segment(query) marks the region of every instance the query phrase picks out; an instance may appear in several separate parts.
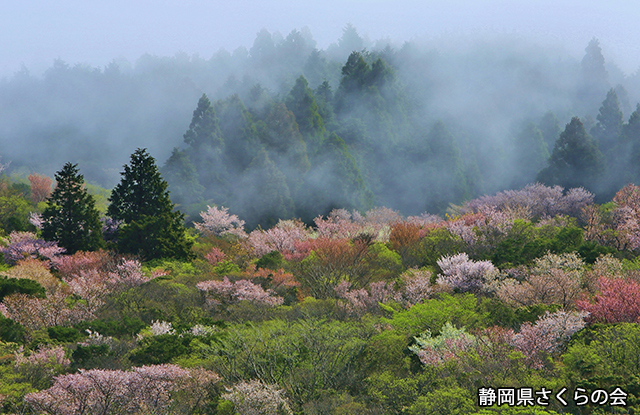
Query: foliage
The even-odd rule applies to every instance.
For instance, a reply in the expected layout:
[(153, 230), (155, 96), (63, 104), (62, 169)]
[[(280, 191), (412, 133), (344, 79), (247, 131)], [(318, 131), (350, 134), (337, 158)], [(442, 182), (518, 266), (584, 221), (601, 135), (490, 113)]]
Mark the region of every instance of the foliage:
[(286, 391), (295, 404), (301, 404), (317, 398), (322, 390), (346, 388), (356, 386), (362, 375), (357, 368), (357, 362), (369, 337), (373, 334), (371, 329), (358, 322), (343, 322), (308, 318), (291, 322), (276, 319), (260, 323), (244, 324), (237, 324), (228, 329), (227, 335), (221, 338), (221, 344), (202, 348), (201, 353), (217, 368), (227, 381), (236, 382), (257, 379), (266, 384), (277, 384), (285, 386)]
[(165, 333), (143, 338), (138, 347), (131, 351), (129, 358), (135, 365), (160, 364), (172, 362), (176, 358), (192, 351), (189, 346), (191, 341), (191, 336), (179, 336), (172, 333)]
[(382, 318), (383, 324), (388, 324), (395, 330), (409, 337), (428, 330), (432, 332), (439, 332), (446, 322), (450, 322), (455, 326), (473, 329), (483, 326), (488, 314), (479, 308), (476, 297), (472, 294), (467, 293), (459, 295), (442, 294), (436, 298), (429, 299), (406, 310), (396, 312), (389, 318)]
[(2, 276), (0, 279), (0, 301), (7, 296), (16, 293), (21, 293), (41, 297), (45, 297), (45, 288), (36, 281), (28, 278), (10, 278), (6, 276)]
[(582, 331), (573, 339), (566, 352), (562, 355), (563, 369), (563, 375), (568, 378), (572, 387), (596, 387), (611, 390), (616, 387), (620, 387), (628, 393), (627, 408), (636, 411), (640, 402), (640, 391), (637, 374), (640, 369), (637, 357), (639, 352), (640, 338), (640, 329), (636, 323), (622, 323), (618, 324), (596, 324)]
[(34, 281), (49, 292), (55, 291), (56, 288), (60, 285), (60, 281), (51, 274), (46, 262), (31, 258), (27, 258), (20, 261), (13, 267), (4, 273), (9, 279), (28, 279)]
[(469, 414), (474, 408), (474, 400), (468, 391), (459, 387), (451, 387), (437, 390), (426, 395), (419, 397), (413, 405), (409, 409), (408, 413), (413, 415), (440, 414), (449, 414), (456, 415)]

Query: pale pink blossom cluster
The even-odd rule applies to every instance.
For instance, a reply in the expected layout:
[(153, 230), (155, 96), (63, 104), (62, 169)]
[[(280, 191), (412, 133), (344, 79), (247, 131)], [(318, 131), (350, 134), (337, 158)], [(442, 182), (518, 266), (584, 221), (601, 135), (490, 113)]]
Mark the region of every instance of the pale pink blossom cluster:
[(52, 388), (26, 395), (25, 400), (37, 413), (56, 415), (111, 414), (143, 413), (164, 414), (174, 413), (171, 407), (178, 401), (187, 406), (186, 413), (192, 413), (201, 405), (215, 383), (219, 382), (220, 378), (216, 373), (200, 369), (187, 370), (175, 365), (166, 364), (138, 367), (131, 371), (111, 370), (80, 370), (79, 373), (56, 376)]
[(200, 212), (203, 222), (201, 223), (194, 223), (196, 229), (204, 233), (208, 233), (217, 236), (221, 236), (227, 234), (235, 235), (244, 239), (247, 235), (244, 229), (245, 221), (241, 220), (237, 215), (230, 215), (226, 207), (207, 206), (207, 211)]
[(296, 251), (296, 242), (307, 240), (311, 237), (311, 232), (302, 222), (293, 220), (280, 221), (275, 226), (267, 230), (257, 229), (253, 231), (249, 234), (248, 242), (255, 256), (260, 257), (273, 251), (278, 251), (286, 256), (293, 255)]
[(71, 293), (59, 288), (56, 292), (48, 294), (46, 298), (39, 298), (24, 294), (13, 294), (8, 296), (3, 299), (3, 303), (5, 307), (5, 311), (8, 317), (19, 323), (29, 331), (37, 330), (54, 326), (69, 326), (81, 321), (94, 319), (95, 315), (85, 305), (78, 303), (71, 305), (68, 303), (67, 298)]
[(466, 243), (472, 246), (476, 244), (478, 240), (478, 236), (476, 229), (485, 224), (486, 218), (481, 214), (476, 214), (472, 215), (465, 215), (462, 217), (446, 221), (444, 225), (451, 234), (457, 236)]
[(582, 287), (584, 271), (584, 263), (576, 253), (554, 254), (549, 253), (544, 256), (535, 260), (535, 265), (520, 276), (520, 280), (513, 278), (507, 278), (499, 282), (496, 291), (497, 296), (506, 303), (517, 306), (529, 306), (537, 304), (558, 304), (564, 307), (571, 307), (582, 293)]
[(572, 188), (565, 193), (563, 188), (559, 186), (549, 187), (539, 183), (530, 184), (519, 190), (508, 190), (489, 196), (484, 196), (465, 203), (463, 210), (469, 212), (482, 212), (492, 208), (502, 211), (508, 208), (524, 207), (528, 209), (533, 218), (552, 217), (559, 215), (578, 216), (584, 207), (593, 203), (594, 195), (583, 188)]
[(4, 256), (5, 263), (14, 264), (19, 261), (28, 258), (43, 259), (47, 261), (51, 261), (56, 257), (64, 253), (65, 249), (60, 247), (54, 242), (48, 242), (41, 239), (31, 232), (19, 232), (13, 231), (5, 240), (6, 246), (0, 249)]
[(542, 368), (544, 365), (544, 360), (548, 355), (560, 352), (563, 346), (570, 338), (575, 333), (585, 327), (585, 318), (590, 314), (586, 312), (569, 312), (560, 310), (553, 313), (546, 312), (544, 316), (540, 318), (533, 324), (527, 322), (522, 325), (519, 333), (515, 334), (513, 338), (513, 343), (516, 349), (523, 353), (529, 364), (536, 368)]
[(148, 280), (142, 271), (141, 265), (140, 261), (125, 259), (116, 266), (115, 272), (108, 272), (94, 268), (90, 268), (86, 270), (80, 270), (79, 274), (67, 275), (63, 275), (63, 280), (67, 283), (74, 293), (82, 298), (87, 302), (90, 312), (94, 312), (103, 305), (106, 297), (112, 293), (121, 292), (133, 287), (139, 286)]
[(479, 291), (483, 286), (485, 281), (496, 269), (490, 261), (471, 261), (466, 253), (461, 253), (456, 255), (443, 257), (436, 262), (442, 271), (438, 276), (437, 283), (445, 286), (465, 292), (468, 291)]
[(278, 296), (271, 290), (265, 290), (260, 286), (253, 283), (247, 280), (242, 279), (232, 283), (226, 276), (222, 281), (218, 281), (212, 280), (200, 282), (195, 285), (198, 289), (206, 293), (208, 302), (211, 306), (235, 304), (241, 301), (248, 301), (268, 306), (275, 306), (280, 305), (284, 302), (283, 298)]
[(79, 275), (80, 271), (101, 268), (109, 259), (109, 254), (104, 251), (87, 252), (79, 251), (72, 255), (61, 255), (51, 260), (54, 267), (62, 276), (71, 277), (75, 275)]
[(358, 235), (360, 232), (364, 218), (356, 211), (351, 213), (345, 209), (334, 209), (329, 214), (326, 219), (321, 216), (316, 217), (314, 220), (316, 226), (318, 237), (325, 238), (352, 238)]
[(635, 281), (619, 277), (612, 277), (600, 276), (597, 281), (599, 292), (591, 299), (583, 299), (577, 302), (578, 308), (590, 313), (590, 320), (595, 322), (614, 323), (626, 322), (633, 323), (640, 323), (640, 283)]
[(350, 291), (351, 283), (347, 281), (341, 281), (335, 288), (336, 295), (341, 299), (345, 300), (346, 310), (350, 313), (356, 315), (361, 315), (368, 312), (373, 313), (378, 312), (380, 308), (379, 304), (383, 304), (391, 301), (400, 302), (402, 297), (400, 293), (394, 290), (394, 283), (381, 281), (369, 284), (368, 290), (364, 288)]
[[(392, 224), (404, 221), (397, 211), (383, 207), (380, 207), (367, 211), (364, 216), (356, 211), (350, 212), (345, 209), (335, 209), (329, 213), (326, 219), (320, 216), (314, 219), (318, 237), (329, 238), (354, 238), (361, 234), (371, 235), (374, 240), (381, 242), (388, 242)], [(431, 221), (431, 217), (425, 217), (420, 219)]]
[(78, 344), (85, 347), (106, 345), (110, 347), (114, 344), (114, 339), (110, 336), (104, 336), (97, 332), (98, 331), (94, 331), (87, 329), (88, 338)]
[(640, 187), (632, 184), (629, 184), (616, 193), (613, 200), (616, 206), (614, 213), (614, 228), (617, 232), (619, 240), (622, 245), (618, 248), (636, 250), (640, 248)]
[(424, 227), (428, 225), (431, 225), (442, 222), (444, 220), (439, 216), (425, 212), (417, 216), (411, 216), (407, 217), (405, 222), (416, 225)]
[(46, 366), (55, 366), (68, 367), (71, 363), (65, 354), (65, 349), (61, 346), (50, 347), (41, 345), (36, 351), (31, 351), (27, 356), (22, 349), (14, 353), (15, 359), (15, 367), (32, 366), (37, 366), (41, 367)]
[(434, 288), (431, 283), (431, 279), (432, 273), (425, 269), (410, 269), (402, 275), (404, 283), (404, 289), (402, 293), (404, 299), (408, 306), (410, 307), (427, 299), (433, 294)]
[(233, 386), (227, 393), (222, 395), (223, 399), (233, 402), (235, 408), (235, 412), (244, 415), (260, 415), (267, 414), (292, 415), (293, 413), (285, 396), (285, 391), (281, 389), (276, 385), (263, 384), (260, 380), (251, 380), (248, 382), (241, 382)]
[(214, 265), (214, 266), (224, 260), (225, 256), (225, 254), (220, 248), (216, 247), (212, 247), (212, 248), (205, 256), (205, 258), (209, 264)]
[(492, 351), (502, 354), (507, 354), (514, 349), (522, 353), (528, 365), (537, 369), (544, 368), (547, 357), (553, 354), (558, 354), (573, 334), (585, 327), (585, 319), (589, 313), (581, 312), (560, 310), (553, 313), (548, 312), (537, 320), (534, 324), (527, 322), (522, 325), (518, 334), (512, 330), (499, 327), (484, 329), (477, 337), (467, 333), (464, 328), (458, 329), (448, 323), (444, 325), (439, 335), (433, 338), (429, 330), (415, 338), (415, 344), (408, 348), (420, 358), (422, 364), (434, 366), (441, 366), (449, 361), (463, 357), (467, 353), (477, 352), (481, 356), (485, 356)]
[(112, 285), (118, 289), (126, 289), (142, 285), (143, 284), (148, 281), (148, 279), (143, 272), (141, 263), (137, 260), (124, 259), (117, 267), (116, 272), (110, 272), (109, 277)]
[(18, 351), (14, 353), (15, 359), (14, 369), (26, 380), (35, 385), (40, 385), (45, 386), (51, 379), (55, 375), (61, 373), (69, 368), (71, 361), (66, 357), (65, 349), (61, 346), (55, 346), (55, 347), (40, 345), (38, 349), (25, 353), (22, 346)]
[(44, 221), (41, 214), (40, 214), (36, 212), (30, 212), (29, 215), (29, 223), (30, 223), (38, 229), (41, 230), (43, 227)]
[(464, 353), (473, 349), (476, 344), (476, 340), (473, 335), (466, 333), (464, 328), (459, 329), (455, 327), (450, 323), (446, 323), (442, 328), (439, 336), (433, 337), (429, 330), (415, 338), (415, 344), (408, 348), (415, 353), (423, 364), (438, 367), (460, 356)]
[(161, 321), (153, 321), (150, 327), (149, 326), (149, 331), (152, 336), (158, 336), (160, 335), (171, 334), (169, 335), (176, 334), (171, 322)]

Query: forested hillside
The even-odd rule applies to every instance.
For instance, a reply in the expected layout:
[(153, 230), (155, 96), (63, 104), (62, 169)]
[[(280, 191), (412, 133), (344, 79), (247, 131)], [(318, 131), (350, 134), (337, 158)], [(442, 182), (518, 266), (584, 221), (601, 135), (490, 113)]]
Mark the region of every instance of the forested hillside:
[(637, 74), (627, 75), (605, 59), (595, 38), (587, 46), (582, 60), (575, 59), (556, 48), (505, 37), (480, 40), (447, 38), (428, 44), (415, 41), (397, 45), (363, 40), (353, 26), (346, 26), (342, 38), (325, 50), (318, 50), (309, 30), (294, 30), (285, 37), (264, 30), (258, 33), (251, 49), (238, 48), (232, 53), (221, 50), (209, 59), (181, 54), (171, 57), (142, 56), (135, 64), (115, 60), (103, 70), (58, 61), (40, 77), (30, 75), (27, 69), (0, 83), (0, 133), (5, 161), (12, 160), (11, 171), (52, 173), (66, 162), (78, 163), (90, 182), (109, 189), (116, 184), (120, 166), (135, 148), (146, 148), (160, 161), (174, 200), (191, 221), (209, 204), (224, 205), (244, 217), (250, 227), (270, 227), (281, 218), (299, 218), (309, 225), (315, 216), (328, 214), (333, 208), (365, 209), (384, 205), (411, 216), (426, 211), (443, 214), (450, 203), (459, 204), (468, 199), (537, 181), (567, 187), (582, 186), (595, 193), (598, 201), (608, 201), (625, 183), (637, 181), (638, 136), (635, 103), (640, 102), (640, 83)]
[(250, 50), (221, 51), (209, 60), (181, 55), (171, 58), (144, 56), (134, 66), (118, 61), (103, 70), (57, 63), (39, 79), (25, 70), (0, 84), (0, 136), (3, 146), (0, 185), (0, 412), (51, 415), (109, 414), (408, 414), (533, 415), (627, 413), (640, 412), (640, 186), (640, 106), (638, 75), (626, 76), (604, 58), (596, 38), (587, 45), (583, 60), (574, 60), (561, 51), (504, 38), (467, 43), (449, 40), (430, 45), (408, 42), (398, 48), (381, 41), (371, 45), (349, 24), (336, 44), (319, 51), (309, 30), (294, 31), (284, 37), (261, 30)]

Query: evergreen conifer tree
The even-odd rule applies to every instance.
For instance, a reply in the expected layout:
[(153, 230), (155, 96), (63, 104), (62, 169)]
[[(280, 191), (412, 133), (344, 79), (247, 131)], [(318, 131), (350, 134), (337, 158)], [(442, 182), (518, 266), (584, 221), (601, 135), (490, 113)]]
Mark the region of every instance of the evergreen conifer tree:
[(114, 189), (109, 199), (111, 203), (108, 208), (108, 214), (114, 219), (123, 221), (118, 233), (118, 247), (122, 252), (138, 254), (145, 260), (166, 257), (186, 259), (192, 256), (190, 250), (192, 243), (186, 237), (183, 222), (183, 215), (178, 211), (174, 211), (174, 206), (170, 199), (167, 190), (168, 183), (162, 179), (154, 160), (144, 149), (137, 149), (131, 156), (130, 165), (125, 165), (121, 181)]
[(619, 143), (620, 135), (622, 131), (623, 119), (623, 114), (620, 108), (620, 104), (615, 89), (610, 89), (600, 108), (597, 117), (597, 124), (590, 130), (591, 134), (597, 141), (600, 150), (604, 153), (613, 152)]
[[(187, 199), (197, 200), (205, 187), (207, 197), (213, 197), (219, 200), (226, 181), (226, 169), (222, 160), (222, 155), (224, 151), (224, 143), (219, 126), (219, 120), (213, 107), (207, 96), (203, 94), (199, 100), (188, 129), (183, 137), (185, 143), (189, 146), (184, 154), (173, 153), (165, 168), (171, 169), (172, 164), (182, 177), (190, 181), (183, 183), (175, 183), (176, 175), (167, 178), (173, 186), (183, 186), (187, 189), (173, 196), (179, 196), (176, 200), (182, 203)], [(192, 183), (193, 179), (204, 185), (202, 189)], [(195, 177), (188, 170), (195, 166)]]
[(307, 80), (301, 75), (296, 81), (285, 102), (288, 109), (295, 115), (298, 126), (301, 133), (306, 136), (314, 136), (324, 134), (324, 126), (322, 118), (318, 111), (319, 109), (312, 91), (309, 87)]
[(592, 190), (596, 188), (596, 183), (602, 175), (605, 167), (603, 157), (592, 137), (588, 135), (579, 117), (574, 117), (561, 134), (555, 144), (553, 152), (549, 160), (549, 165), (538, 174), (538, 180), (548, 185), (559, 185), (566, 188), (583, 187)]
[(104, 243), (102, 236), (102, 227), (93, 196), (89, 195), (84, 186), (84, 177), (80, 175), (76, 164), (66, 163), (61, 170), (56, 173), (55, 178), (57, 183), (56, 187), (47, 200), (48, 204), (43, 213), (43, 225), (42, 234), (44, 239), (48, 241), (56, 241), (58, 245), (65, 248), (68, 254), (72, 254), (78, 251), (91, 251), (103, 247)]

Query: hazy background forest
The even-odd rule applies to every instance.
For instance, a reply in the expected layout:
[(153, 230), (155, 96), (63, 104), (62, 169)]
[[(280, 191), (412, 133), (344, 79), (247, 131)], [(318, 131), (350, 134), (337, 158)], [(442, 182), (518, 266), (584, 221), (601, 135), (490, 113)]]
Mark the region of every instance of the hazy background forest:
[[(603, 54), (598, 39), (592, 38), (580, 59), (560, 48), (514, 36), (498, 35), (475, 37), (447, 35), (431, 41), (410, 40), (403, 43), (369, 39), (348, 23), (339, 39), (322, 49), (306, 26), (285, 34), (260, 30), (249, 48), (241, 46), (230, 52), (222, 48), (208, 59), (182, 52), (170, 57), (145, 54), (134, 62), (115, 59), (103, 69), (56, 60), (41, 76), (31, 74), (27, 67), (0, 82), (0, 139), (3, 161), (12, 161), (8, 174), (46, 173), (50, 176), (67, 161), (77, 163), (88, 181), (109, 189), (116, 184), (122, 166), (135, 148), (146, 148), (157, 159), (170, 186), (172, 199), (190, 220), (211, 204), (224, 205), (247, 220), (248, 227), (273, 225), (281, 218), (300, 218), (307, 222), (336, 208), (366, 210), (376, 206), (388, 206), (405, 215), (446, 212), (449, 205), (537, 181), (568, 188), (582, 186), (595, 193), (598, 201), (609, 200), (625, 183), (639, 181), (636, 159), (640, 153), (640, 129), (636, 103), (640, 101), (640, 73), (627, 74)], [(554, 147), (566, 125), (568, 135), (554, 157)]]

